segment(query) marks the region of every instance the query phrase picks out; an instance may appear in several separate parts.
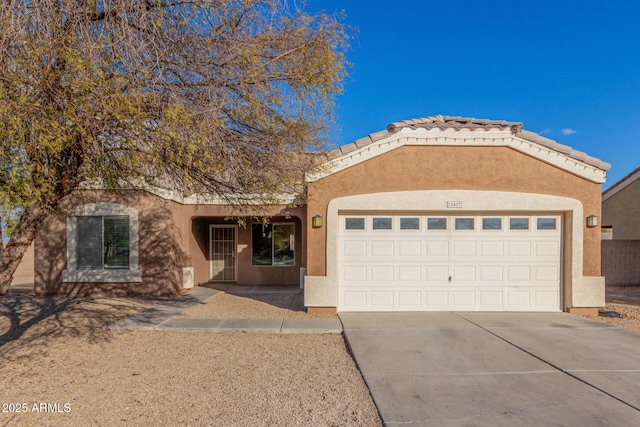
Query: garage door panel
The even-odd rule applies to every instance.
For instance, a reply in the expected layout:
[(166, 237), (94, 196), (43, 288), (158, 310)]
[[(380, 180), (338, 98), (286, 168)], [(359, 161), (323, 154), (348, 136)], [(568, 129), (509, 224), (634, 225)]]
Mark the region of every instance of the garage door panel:
[(531, 293), (528, 291), (507, 291), (507, 307), (512, 308), (523, 308), (531, 306)]
[(371, 241), (371, 255), (374, 257), (394, 257), (394, 240), (389, 241)]
[(427, 257), (449, 257), (449, 244), (450, 246), (449, 240), (445, 240), (435, 241), (428, 240), (426, 244), (427, 248)]
[(453, 247), (453, 253), (454, 257), (475, 257), (476, 253), (476, 241), (452, 241)]
[(422, 305), (422, 292), (418, 291), (398, 291), (398, 306), (405, 308), (420, 308)]
[(531, 282), (531, 267), (527, 266), (509, 266), (508, 269), (508, 280), (511, 282)]
[(428, 265), (426, 268), (426, 278), (427, 282), (448, 282), (449, 270), (449, 265)]
[(504, 267), (500, 265), (501, 266), (480, 266), (480, 282), (487, 282), (497, 284), (502, 284), (503, 280)]
[(512, 241), (508, 243), (508, 255), (514, 257), (527, 257), (531, 256), (531, 241)]
[(503, 290), (497, 291), (482, 291), (478, 292), (479, 304), (483, 309), (500, 310), (503, 305)]
[(560, 246), (559, 242), (551, 241), (536, 241), (535, 244), (535, 257), (549, 257), (555, 259), (559, 257), (560, 251)]
[(555, 265), (551, 266), (535, 266), (535, 282), (549, 282), (556, 283), (559, 279), (559, 268)]
[(398, 280), (401, 282), (413, 282), (418, 283), (422, 282), (422, 266), (418, 265), (402, 265), (398, 267)]
[(480, 244), (480, 255), (484, 257), (502, 257), (504, 254), (504, 242), (500, 241), (482, 241)]
[(476, 291), (452, 291), (452, 305), (454, 309), (469, 310), (475, 310), (476, 302)]
[[(446, 223), (439, 221), (437, 229), (427, 227), (430, 218), (445, 218), (442, 214), (411, 215), (414, 221), (402, 228), (400, 219), (408, 216), (376, 214), (364, 216), (364, 228), (344, 230), (339, 234), (339, 310), (366, 311), (476, 311), (559, 311), (561, 306), (561, 241), (560, 216), (556, 216), (556, 229), (537, 230), (536, 215), (515, 215), (520, 219), (529, 217), (529, 229), (515, 230), (510, 229), (510, 215), (486, 215), (493, 220), (482, 222), (485, 216), (455, 215), (447, 216)], [(474, 230), (455, 230), (455, 218), (474, 218)], [(391, 218), (391, 228), (372, 230), (373, 217), (380, 218)], [(554, 215), (542, 215), (548, 219)], [(500, 223), (494, 220), (501, 217)], [(347, 224), (341, 219), (343, 227)]]
[(370, 266), (371, 274), (371, 280), (375, 282), (385, 282), (390, 283), (394, 281), (394, 274), (395, 268), (392, 266), (386, 266)]
[(394, 291), (371, 291), (371, 306), (378, 309), (387, 308), (394, 308)]
[(453, 271), (452, 283), (455, 285), (466, 282), (476, 282), (476, 265), (454, 265), (452, 269)]
[(355, 241), (344, 241), (342, 244), (342, 253), (345, 258), (360, 257), (366, 257), (367, 253), (367, 240), (357, 240)]
[(419, 240), (414, 241), (400, 241), (398, 244), (399, 249), (398, 252), (400, 256), (405, 259), (408, 258), (421, 258), (423, 255), (423, 242)]
[(426, 307), (433, 309), (442, 309), (442, 310), (450, 308), (449, 299), (449, 291), (427, 291), (425, 300), (426, 302)]
[(352, 291), (343, 291), (342, 295), (343, 299), (342, 304), (345, 308), (352, 309), (365, 309), (367, 305), (366, 303), (367, 301), (367, 292), (363, 290), (359, 291)]
[(350, 265), (352, 266), (346, 265), (348, 266), (343, 266), (342, 271), (343, 272), (342, 277), (345, 283), (353, 282), (357, 282), (366, 283), (367, 281), (367, 266), (359, 265)]

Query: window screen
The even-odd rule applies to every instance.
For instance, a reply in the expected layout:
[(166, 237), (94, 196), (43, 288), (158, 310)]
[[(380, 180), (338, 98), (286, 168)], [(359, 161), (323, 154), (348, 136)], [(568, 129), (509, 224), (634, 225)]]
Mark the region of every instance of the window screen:
[(130, 245), (129, 234), (129, 217), (125, 216), (114, 216), (112, 217), (104, 217), (103, 223), (104, 227), (104, 268), (112, 268), (116, 269), (129, 268), (129, 249)]
[(129, 269), (129, 253), (130, 243), (129, 216), (121, 216), (101, 217), (78, 217), (76, 225), (77, 229), (77, 269)]
[(77, 269), (102, 269), (102, 217), (77, 217)]

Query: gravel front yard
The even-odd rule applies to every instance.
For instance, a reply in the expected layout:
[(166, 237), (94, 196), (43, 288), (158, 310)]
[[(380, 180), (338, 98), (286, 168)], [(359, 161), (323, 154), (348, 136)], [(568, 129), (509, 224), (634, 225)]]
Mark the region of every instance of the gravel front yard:
[[(375, 426), (381, 423), (368, 391), (339, 334), (284, 334), (229, 332), (138, 331), (106, 330), (104, 326), (158, 304), (164, 300), (124, 298), (101, 299), (33, 298), (28, 291), (12, 290), (0, 304), (0, 426), (175, 425), (245, 426), (250, 425), (279, 426), (305, 425), (322, 426)], [(252, 294), (238, 295), (220, 294), (182, 313), (183, 318), (252, 318), (313, 317), (301, 311), (300, 295)], [(628, 287), (607, 287), (607, 309), (621, 313), (622, 318), (590, 317), (595, 320), (640, 332), (640, 286)]]
[(604, 310), (617, 312), (621, 314), (621, 318), (596, 316), (584, 316), (591, 319), (611, 324), (615, 326), (635, 331), (640, 333), (640, 286), (608, 286), (606, 289), (606, 305)]
[[(106, 331), (103, 326), (157, 304), (162, 301), (125, 298), (113, 299), (32, 298), (26, 291), (11, 291), (0, 302), (0, 418), (1, 426), (172, 425), (244, 426), (249, 425), (281, 426), (302, 425), (325, 426), (375, 426), (381, 423), (368, 391), (339, 334), (310, 335), (230, 332)], [(259, 300), (244, 302), (258, 312)]]
[(305, 311), (302, 293), (248, 293), (237, 295), (226, 293), (221, 293), (209, 299), (203, 303), (186, 310), (177, 317), (182, 318), (335, 318), (337, 315), (325, 314), (310, 314)]

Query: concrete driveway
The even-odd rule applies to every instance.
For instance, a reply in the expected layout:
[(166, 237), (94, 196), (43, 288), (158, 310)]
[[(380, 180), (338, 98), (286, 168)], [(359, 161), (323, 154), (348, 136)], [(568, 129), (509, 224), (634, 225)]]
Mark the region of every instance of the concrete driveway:
[(520, 426), (560, 425), (569, 426), (621, 426), (640, 425), (640, 334), (564, 313), (340, 313), (346, 339), (375, 401), (385, 425)]

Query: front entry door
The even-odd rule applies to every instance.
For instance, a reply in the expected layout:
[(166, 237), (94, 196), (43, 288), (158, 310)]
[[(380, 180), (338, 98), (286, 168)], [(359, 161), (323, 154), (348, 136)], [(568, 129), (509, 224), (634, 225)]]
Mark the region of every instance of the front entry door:
[(236, 281), (236, 247), (237, 249), (236, 234), (237, 226), (227, 225), (210, 225), (210, 280), (215, 281)]

